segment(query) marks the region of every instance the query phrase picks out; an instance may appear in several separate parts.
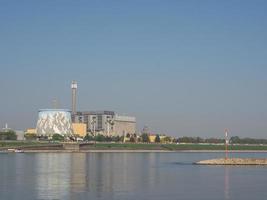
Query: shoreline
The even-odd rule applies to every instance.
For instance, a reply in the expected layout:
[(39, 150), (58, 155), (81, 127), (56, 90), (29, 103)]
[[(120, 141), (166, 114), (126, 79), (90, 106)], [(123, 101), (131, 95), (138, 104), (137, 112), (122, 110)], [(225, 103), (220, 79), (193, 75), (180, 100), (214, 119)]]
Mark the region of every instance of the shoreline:
[[(128, 150), (124, 149), (116, 150), (117, 149), (109, 150), (92, 150), (94, 149), (90, 150), (37, 150), (39, 149), (33, 150), (27, 150), (25, 149), (24, 148), (23, 153), (225, 153), (225, 151), (219, 150)], [(267, 153), (267, 150), (235, 150), (233, 151), (229, 151), (229, 153)], [(17, 152), (5, 151), (0, 151), (0, 153), (15, 153)]]

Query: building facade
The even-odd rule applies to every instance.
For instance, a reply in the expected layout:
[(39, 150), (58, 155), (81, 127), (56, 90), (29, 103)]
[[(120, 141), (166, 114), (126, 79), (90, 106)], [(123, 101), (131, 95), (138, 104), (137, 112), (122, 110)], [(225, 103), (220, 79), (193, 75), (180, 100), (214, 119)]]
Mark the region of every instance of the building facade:
[(101, 134), (109, 136), (121, 136), (128, 133), (132, 134), (136, 133), (136, 121), (135, 117), (124, 116), (120, 116), (118, 115), (113, 111), (87, 111), (83, 112), (78, 112), (71, 118), (73, 118), (75, 123), (85, 123), (87, 127), (87, 131), (88, 133), (97, 134)]
[(36, 129), (37, 135), (44, 136), (52, 136), (55, 134), (59, 134), (63, 136), (69, 136), (73, 134), (71, 116), (71, 114), (69, 110), (59, 109), (41, 109), (43, 110), (39, 110), (38, 117), (38, 119)]
[(81, 137), (85, 137), (87, 133), (87, 131), (86, 124), (84, 123), (72, 123), (73, 133), (73, 134), (78, 135)]

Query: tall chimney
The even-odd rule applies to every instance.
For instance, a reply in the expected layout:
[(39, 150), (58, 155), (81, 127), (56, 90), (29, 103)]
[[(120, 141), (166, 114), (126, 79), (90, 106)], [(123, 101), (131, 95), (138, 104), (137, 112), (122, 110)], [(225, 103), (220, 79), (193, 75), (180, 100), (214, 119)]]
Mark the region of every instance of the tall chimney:
[(77, 94), (77, 82), (76, 81), (72, 81), (71, 85), (72, 93), (72, 114), (76, 114), (76, 110), (77, 112), (76, 107), (76, 100), (77, 96), (76, 98)]

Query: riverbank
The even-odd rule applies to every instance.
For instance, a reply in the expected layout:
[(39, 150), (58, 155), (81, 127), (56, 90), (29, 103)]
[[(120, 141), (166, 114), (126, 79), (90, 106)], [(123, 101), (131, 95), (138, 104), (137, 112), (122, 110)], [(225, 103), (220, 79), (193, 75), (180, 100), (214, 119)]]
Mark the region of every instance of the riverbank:
[[(177, 150), (173, 151), (165, 150), (122, 150), (124, 149), (118, 150), (111, 149), (107, 150), (63, 150), (56, 150), (50, 149), (52, 150), (42, 149), (37, 150), (39, 149), (29, 150), (25, 149), (24, 148), (23, 153), (224, 153), (224, 151), (214, 150)], [(266, 150), (262, 151), (253, 151), (244, 150), (240, 151), (231, 151), (228, 153), (267, 153), (267, 151)], [(1, 150), (0, 153), (17, 153), (13, 151), (3, 150)]]
[[(152, 143), (154, 144), (138, 143), (78, 143), (67, 143), (71, 145), (78, 146), (78, 149), (67, 149), (63, 147), (66, 143), (54, 142), (43, 142), (33, 141), (35, 142), (27, 141), (14, 141), (10, 142), (4, 141), (0, 141), (0, 150), (5, 151), (10, 148), (17, 149), (21, 149), (25, 152), (178, 152), (224, 152), (224, 145), (212, 144), (160, 144)], [(267, 152), (267, 145), (229, 145), (229, 152)]]

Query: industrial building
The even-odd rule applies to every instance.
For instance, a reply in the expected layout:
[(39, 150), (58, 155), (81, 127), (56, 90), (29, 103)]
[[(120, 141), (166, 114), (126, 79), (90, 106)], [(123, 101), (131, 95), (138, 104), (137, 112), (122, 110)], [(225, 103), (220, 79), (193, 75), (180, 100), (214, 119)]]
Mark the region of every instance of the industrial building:
[(127, 134), (127, 133), (132, 134), (136, 133), (136, 121), (135, 117), (117, 115), (114, 111), (86, 111), (84, 112), (77, 112), (72, 118), (74, 123), (82, 123), (86, 124), (87, 128), (87, 132), (98, 134), (98, 133), (101, 134), (109, 136), (121, 136)]
[(110, 136), (122, 136), (128, 134), (132, 134), (136, 133), (136, 121), (135, 117), (117, 115), (114, 111), (85, 111), (77, 112), (76, 106), (77, 104), (77, 93), (78, 85), (76, 81), (72, 81), (71, 86), (72, 93), (71, 104), (72, 110), (60, 109), (47, 109), (39, 110), (38, 119), (36, 129), (29, 130), (28, 129), (29, 133), (35, 133), (40, 136), (48, 136), (50, 137), (54, 134), (59, 134), (65, 136), (79, 135), (80, 137), (84, 137), (88, 132), (94, 135), (99, 134)]
[(59, 109), (42, 109), (44, 110), (39, 110), (39, 112), (37, 124), (36, 129), (37, 135), (44, 136), (51, 136), (54, 134), (59, 134), (63, 136), (69, 136), (73, 134), (72, 123), (71, 118), (71, 114), (69, 110)]
[[(97, 134), (101, 134), (109, 136), (121, 136), (127, 134), (127, 133), (132, 134), (136, 133), (136, 121), (135, 117), (117, 115), (114, 111), (83, 111), (77, 112), (76, 106), (77, 102), (77, 93), (78, 85), (76, 81), (72, 81), (71, 85), (72, 95), (72, 123), (75, 124), (85, 124), (86, 126), (86, 132), (88, 133)], [(84, 135), (84, 131), (81, 130), (83, 129), (84, 130), (84, 126), (83, 128), (75, 129), (80, 131), (81, 132), (82, 131)], [(76, 128), (78, 127), (73, 126)]]

